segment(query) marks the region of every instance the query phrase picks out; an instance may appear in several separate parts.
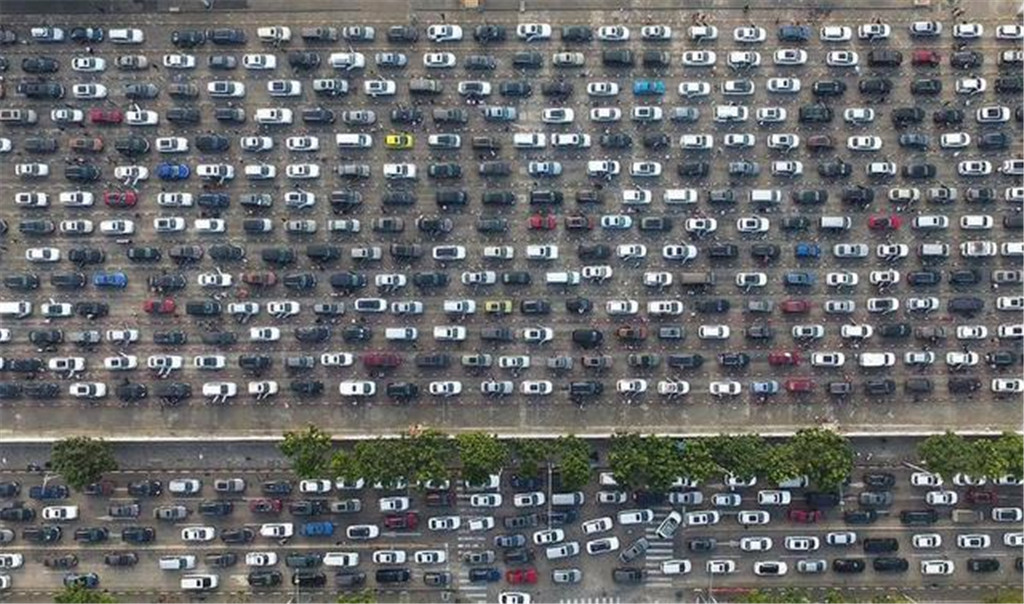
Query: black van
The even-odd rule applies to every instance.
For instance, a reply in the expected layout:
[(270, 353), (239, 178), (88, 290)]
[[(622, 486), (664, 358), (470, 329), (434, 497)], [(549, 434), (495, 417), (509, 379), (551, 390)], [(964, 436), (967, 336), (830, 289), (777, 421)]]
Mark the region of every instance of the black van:
[(935, 524), (938, 520), (938, 514), (936, 510), (932, 509), (926, 510), (905, 510), (900, 513), (900, 522), (905, 525), (930, 525)]
[(866, 538), (863, 542), (863, 549), (865, 553), (887, 553), (899, 551), (899, 543), (897, 539), (893, 538)]
[(409, 581), (411, 577), (411, 574), (409, 570), (404, 568), (388, 568), (384, 569), (378, 569), (375, 574), (376, 583), (404, 583)]

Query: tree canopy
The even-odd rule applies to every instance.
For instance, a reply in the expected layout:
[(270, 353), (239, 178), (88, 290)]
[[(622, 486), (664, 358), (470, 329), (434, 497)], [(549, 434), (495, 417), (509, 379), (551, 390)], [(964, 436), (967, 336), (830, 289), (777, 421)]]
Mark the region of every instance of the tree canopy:
[(118, 466), (113, 454), (113, 449), (111, 445), (101, 439), (94, 439), (87, 437), (80, 436), (66, 438), (53, 444), (51, 452), (51, 462), (53, 470), (61, 475), (70, 486), (77, 490), (81, 489), (87, 485), (98, 481), (104, 473), (116, 470)]
[(279, 449), (283, 455), (289, 459), (293, 470), (300, 478), (306, 479), (323, 477), (328, 468), (332, 446), (332, 441), (329, 435), (314, 425), (309, 425), (305, 430), (285, 432), (283, 442), (279, 444)]

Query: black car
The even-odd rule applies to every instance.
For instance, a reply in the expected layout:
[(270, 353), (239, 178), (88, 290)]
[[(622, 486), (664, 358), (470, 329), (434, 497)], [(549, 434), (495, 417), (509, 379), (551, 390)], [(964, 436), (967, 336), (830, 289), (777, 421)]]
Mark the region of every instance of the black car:
[(843, 517), (845, 523), (853, 525), (863, 525), (875, 523), (879, 517), (877, 510), (865, 509), (859, 509), (857, 510), (848, 510), (844, 512)]
[(321, 58), (319, 53), (308, 51), (289, 52), (287, 57), (289, 66), (298, 69), (314, 69), (319, 66), (321, 62)]
[(157, 97), (159, 93), (159, 88), (154, 84), (147, 82), (125, 83), (124, 94), (127, 99), (134, 100), (144, 100), (153, 99)]
[(127, 259), (138, 262), (156, 262), (160, 261), (162, 257), (162, 253), (160, 249), (155, 247), (130, 247), (126, 252)]
[(718, 361), (720, 365), (724, 367), (739, 368), (745, 367), (750, 363), (750, 358), (748, 354), (740, 352), (741, 353), (722, 353), (718, 355)]
[(851, 164), (840, 159), (824, 162), (818, 165), (818, 172), (820, 176), (826, 178), (847, 177), (851, 174), (853, 169)]
[(209, 256), (214, 260), (219, 261), (241, 261), (245, 256), (245, 249), (239, 246), (231, 244), (223, 244), (211, 246), (208, 251)]
[(586, 26), (563, 26), (561, 32), (561, 39), (566, 42), (575, 42), (579, 43), (592, 41), (593, 37), (593, 33), (590, 27)]
[(0, 509), (0, 520), (11, 522), (25, 522), (33, 520), (36, 515), (34, 509), (25, 507), (19, 501), (15, 505)]
[(837, 573), (859, 573), (863, 572), (866, 566), (864, 560), (860, 559), (847, 559), (840, 558), (832, 560), (832, 570)]
[(26, 57), (22, 61), (22, 68), (24, 72), (32, 74), (54, 73), (58, 71), (59, 67), (59, 62), (55, 59), (49, 57), (39, 56)]
[(888, 395), (896, 392), (896, 384), (894, 380), (890, 379), (870, 379), (865, 382), (865, 390), (868, 395)]
[(120, 567), (131, 567), (136, 565), (139, 559), (137, 554), (133, 552), (114, 552), (104, 555), (104, 562), (107, 566)]
[(925, 111), (919, 107), (898, 107), (893, 110), (891, 114), (891, 120), (895, 126), (900, 127), (909, 124), (914, 124), (921, 123), (925, 117)]
[(400, 107), (390, 111), (390, 118), (393, 123), (398, 124), (412, 124), (422, 121), (422, 113), (418, 108), (410, 107)]
[(132, 157), (148, 153), (150, 149), (150, 143), (144, 138), (135, 136), (115, 140), (114, 144), (115, 150), (128, 157)]
[[(4, 286), (12, 289), (23, 290), (29, 290), (38, 288), (40, 281), (38, 275), (31, 273), (16, 273), (3, 276), (3, 282)], [(53, 275), (50, 276), (52, 280)]]
[(615, 50), (604, 50), (601, 54), (601, 60), (603, 65), (607, 67), (632, 67), (635, 63), (634, 55), (631, 50), (623, 49), (617, 49)]
[(867, 78), (859, 81), (858, 86), (859, 91), (863, 94), (888, 94), (892, 89), (892, 81), (886, 78)]
[(413, 43), (417, 41), (419, 35), (415, 26), (400, 26), (396, 25), (388, 28), (386, 35), (388, 41), (390, 42)]
[(936, 168), (933, 164), (927, 163), (913, 163), (902, 166), (902, 173), (905, 178), (914, 179), (925, 179), (934, 178), (936, 174)]
[(910, 90), (911, 94), (920, 95), (939, 95), (942, 91), (942, 81), (936, 78), (921, 78), (911, 82)]
[(187, 335), (181, 331), (158, 331), (153, 333), (153, 340), (154, 344), (166, 346), (175, 346), (187, 344)]
[[(292, 584), (300, 587), (313, 588), (318, 588), (326, 586), (326, 575), (321, 572), (299, 571), (292, 574)], [(383, 569), (377, 571), (378, 575), (386, 570), (393, 570), (391, 569)], [(382, 581), (378, 577), (378, 583)], [(408, 574), (409, 570), (404, 572)]]
[(941, 282), (941, 272), (934, 270), (922, 270), (920, 271), (912, 271), (907, 274), (907, 280), (910, 285), (915, 286), (926, 286), (935, 285)]
[[(367, 277), (363, 274), (346, 272), (332, 274), (330, 278), (330, 283), (332, 288), (342, 290), (352, 290), (366, 287), (367, 283)], [(446, 274), (440, 273), (446, 277)]]
[(473, 34), (474, 40), (481, 43), (500, 42), (506, 40), (506, 28), (499, 25), (480, 25), (475, 28)]
[(905, 133), (900, 135), (898, 142), (901, 147), (907, 148), (924, 150), (928, 148), (930, 141), (929, 137), (926, 135), (918, 133)]
[(715, 299), (701, 299), (696, 301), (694, 307), (697, 312), (713, 314), (729, 312), (730, 304), (728, 300), (723, 298), (717, 298)]
[(101, 318), (109, 315), (109, 304), (104, 302), (88, 301), (76, 303), (74, 308), (76, 314), (80, 317), (92, 319), (95, 318)]
[(246, 43), (246, 37), (245, 33), (242, 29), (228, 28), (214, 28), (206, 31), (205, 35), (208, 40), (217, 45), (241, 45)]
[(560, 80), (561, 81), (549, 82), (544, 82), (541, 87), (542, 96), (562, 98), (570, 96), (573, 94), (574, 88), (571, 82)]
[(330, 124), (335, 122), (336, 117), (333, 111), (329, 109), (321, 107), (314, 108), (302, 109), (301, 117), (304, 123)]
[(225, 529), (220, 532), (220, 539), (227, 544), (243, 544), (251, 542), (255, 536), (255, 532), (251, 529), (247, 527), (232, 529)]
[(520, 304), (520, 310), (522, 314), (549, 314), (551, 311), (551, 305), (545, 300), (522, 300)]
[(56, 100), (64, 97), (65, 91), (64, 86), (58, 83), (43, 81), (38, 82), (22, 82), (17, 85), (16, 92), (21, 95), (31, 99), (47, 99)]
[(965, 50), (963, 51), (957, 51), (950, 54), (950, 65), (955, 68), (966, 69), (978, 67), (982, 65), (983, 61), (983, 54), (976, 51)]
[(217, 500), (213, 501), (201, 501), (198, 507), (198, 513), (203, 516), (222, 517), (230, 515), (234, 509), (234, 504), (230, 501)]
[(131, 402), (145, 399), (148, 393), (148, 389), (144, 384), (138, 383), (124, 383), (118, 385), (115, 391), (118, 398), (124, 402)]
[(843, 81), (837, 80), (823, 80), (814, 82), (812, 86), (812, 91), (815, 96), (830, 97), (842, 96), (846, 90), (846, 85)]
[(874, 199), (875, 195), (873, 189), (857, 185), (859, 186), (848, 187), (844, 188), (841, 194), (842, 201), (846, 203), (863, 204), (870, 204)]
[(798, 113), (798, 120), (802, 123), (830, 123), (833, 117), (833, 112), (831, 108), (825, 105), (819, 104), (800, 106)]
[(1010, 144), (1010, 138), (1008, 134), (1004, 132), (988, 132), (981, 135), (977, 142), (978, 148), (985, 150), (998, 150), (1007, 149)]
[(938, 512), (932, 508), (927, 510), (904, 510), (900, 512), (900, 522), (904, 525), (915, 526), (935, 524), (938, 520)]
[(602, 344), (603, 340), (603, 333), (595, 329), (577, 329), (572, 331), (572, 341), (577, 345), (583, 348), (588, 349), (596, 348)]
[(419, 392), (419, 388), (415, 383), (405, 382), (393, 382), (387, 384), (385, 392), (388, 397), (398, 399), (404, 399), (415, 398)]
[(571, 313), (582, 314), (590, 312), (593, 308), (593, 303), (588, 298), (576, 297), (565, 300), (565, 305), (566, 311)]
[(0, 399), (5, 400), (15, 399), (20, 397), (22, 393), (22, 388), (19, 384), (12, 382), (0, 382)]
[(532, 86), (529, 82), (521, 80), (514, 80), (512, 81), (504, 81), (499, 86), (499, 92), (502, 96), (518, 98), (524, 98), (532, 95)]
[(190, 29), (173, 31), (171, 35), (171, 41), (174, 46), (181, 48), (192, 48), (204, 44), (206, 40), (206, 36), (204, 32), (200, 30)]
[(276, 570), (259, 570), (250, 572), (247, 577), (247, 582), (250, 587), (274, 587), (280, 585), (283, 580), (281, 572)]
[(191, 396), (191, 387), (188, 383), (173, 382), (168, 383), (162, 383), (154, 385), (154, 396), (159, 399), (168, 404), (173, 404), (188, 398)]
[(97, 248), (72, 248), (68, 253), (68, 260), (77, 265), (94, 264), (99, 264), (105, 262), (105, 252)]
[(953, 125), (957, 125), (963, 122), (964, 118), (964, 113), (961, 109), (948, 108), (936, 110), (933, 114), (933, 122), (936, 124)]
[(51, 273), (50, 280), (51, 285), (57, 288), (68, 289), (80, 289), (86, 286), (87, 280), (85, 274), (78, 272), (73, 272), (69, 273)]
[(61, 390), (60, 385), (54, 382), (36, 382), (26, 383), (23, 387), (23, 391), (26, 397), (34, 399), (51, 399), (55, 398), (59, 395)]
[(151, 542), (155, 539), (156, 533), (154, 527), (142, 526), (129, 526), (121, 530), (121, 540), (127, 543), (147, 543)]
[(677, 167), (677, 172), (680, 177), (685, 178), (699, 178), (706, 177), (710, 171), (710, 164), (706, 161), (683, 161)]
[(205, 153), (215, 153), (228, 151), (230, 147), (230, 139), (221, 135), (215, 134), (204, 134), (195, 137), (194, 142), (196, 149)]
[(600, 145), (605, 148), (612, 149), (621, 149), (630, 148), (632, 145), (632, 139), (629, 135), (622, 132), (611, 132), (602, 135), (599, 140)]
[(162, 494), (163, 490), (163, 486), (161, 481), (153, 480), (148, 480), (137, 482), (130, 482), (127, 486), (128, 495), (135, 497), (156, 497)]
[(513, 53), (511, 61), (513, 67), (522, 68), (540, 68), (543, 64), (543, 56), (540, 52), (534, 51), (518, 51)]
[(894, 538), (868, 538), (863, 541), (862, 545), (865, 553), (889, 553), (899, 551), (899, 541)]
[(981, 389), (981, 382), (978, 378), (972, 377), (950, 377), (947, 383), (948, 391), (952, 394), (964, 394), (977, 391)]
[(998, 560), (994, 558), (971, 558), (967, 560), (967, 567), (969, 572), (980, 573), (987, 573), (996, 572), (1000, 569), (1000, 564)]
[(165, 116), (168, 122), (176, 124), (197, 124), (200, 120), (200, 113), (198, 109), (193, 107), (171, 107), (166, 111)]

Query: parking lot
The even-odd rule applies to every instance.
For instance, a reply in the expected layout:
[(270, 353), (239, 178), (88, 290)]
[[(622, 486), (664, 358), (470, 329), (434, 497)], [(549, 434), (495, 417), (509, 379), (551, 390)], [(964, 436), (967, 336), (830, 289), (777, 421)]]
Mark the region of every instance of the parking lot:
[[(765, 42), (736, 42), (739, 15), (711, 16), (718, 39), (693, 40), (687, 15), (664, 20), (671, 39), (660, 40), (631, 13), (594, 13), (586, 31), (622, 23), (629, 40), (570, 42), (549, 15), (464, 19), (460, 42), (431, 42), (427, 27), (453, 22), (419, 22), (416, 42), (388, 41), (391, 19), (367, 19), (373, 40), (316, 42), (301, 39), (301, 30), (321, 23), (278, 20), (260, 25), (289, 27), (290, 41), (267, 44), (247, 25), (244, 45), (174, 46), (170, 32), (196, 29), (195, 16), (179, 15), (173, 29), (141, 24), (142, 44), (28, 42), (3, 47), (8, 63), (6, 109), (35, 110), (37, 124), (2, 126), (11, 146), (0, 190), (6, 205), (4, 301), (31, 301), (31, 315), (5, 318), (3, 428), (10, 434), (53, 434), (74, 426), (99, 433), (201, 433), (213, 426), (240, 434), (269, 433), (314, 419), (338, 432), (394, 429), (417, 423), (450, 429), (483, 427), (514, 431), (685, 426), (692, 431), (832, 422), (851, 428), (1000, 427), (1019, 397), (1020, 339), (1012, 334), (1019, 317), (1020, 176), (1013, 161), (1020, 141), (1019, 78), (1019, 41), (995, 38), (1001, 22), (983, 18), (981, 39), (954, 39), (949, 18), (937, 37), (910, 36), (910, 16), (892, 19), (889, 38), (862, 40), (860, 15), (813, 23), (806, 41), (779, 42), (776, 24), (755, 18)], [(155, 112), (156, 126), (90, 123), (90, 109)], [(42, 306), (49, 303), (104, 302), (102, 318), (45, 318)], [(60, 100), (27, 100), (16, 87), (39, 77), (66, 87)], [(274, 106), (294, 111), (291, 125), (256, 125), (256, 113)], [(207, 87), (216, 80), (243, 83), (244, 98), (210, 98)], [(66, 181), (63, 170), (85, 165), (101, 169), (101, 179), (82, 185)], [(60, 63), (56, 74), (26, 75), (21, 61), (43, 56)], [(346, 79), (350, 93), (331, 98), (312, 91), (317, 79)], [(517, 24), (551, 22), (550, 40), (519, 39)], [(92, 399), (71, 397), (71, 383), (105, 383), (106, 395)], [(341, 381), (374, 381), (373, 396), (341, 397)], [(573, 330), (600, 329), (604, 340), (591, 350), (572, 343)], [(103, 263), (76, 265), (67, 260), (73, 248), (103, 250)], [(105, 85), (106, 100), (75, 100), (73, 84)], [(365, 354), (397, 353), (400, 367), (366, 369)], [(150, 177), (126, 184), (113, 179), (118, 166), (146, 167)], [(267, 85), (272, 80), (298, 80), (298, 96), (271, 97)], [(156, 99), (128, 101), (124, 85), (154, 83)], [(365, 68), (332, 69), (330, 57), (347, 53), (361, 53)], [(315, 52), (321, 64), (312, 70), (289, 67), (289, 53)], [(67, 207), (60, 195), (80, 188), (95, 197), (91, 207)], [(483, 44), (472, 38), (484, 21), (502, 28), (504, 39)], [(894, 111), (923, 108), (923, 122), (892, 128)], [(138, 198), (129, 209), (104, 205), (104, 193), (130, 191)], [(338, 148), (336, 134), (370, 134), (367, 149)], [(60, 250), (59, 263), (27, 262), (26, 251), (40, 247)], [(224, 136), (228, 152), (200, 153), (197, 136)], [(204, 397), (204, 384), (231, 383), (238, 394), (225, 400)], [(189, 316), (185, 307), (207, 299), (221, 305), (219, 316)], [(954, 68), (949, 56), (960, 49), (981, 55), (977, 68)], [(468, 99), (457, 91), (461, 81), (487, 82), (490, 95)], [(178, 264), (170, 255), (177, 246), (200, 246), (202, 260)], [(150, 68), (131, 72), (114, 66), (121, 55), (144, 55)], [(319, 107), (333, 111), (333, 124), (305, 124), (302, 111)], [(801, 108), (823, 105), (831, 110), (826, 124), (801, 121)], [(137, 136), (151, 144), (148, 152), (131, 158), (115, 148)], [(987, 160), (990, 176), (959, 176), (961, 161)], [(408, 83), (425, 77), (441, 85), (439, 94), (410, 95)], [(554, 136), (585, 134), (589, 148), (553, 148)], [(871, 52), (901, 52), (899, 67), (869, 66)], [(319, 152), (288, 151), (287, 138), (316, 136)], [(162, 379), (147, 367), (154, 355), (183, 366)], [(799, 93), (768, 92), (770, 78), (799, 78)], [(387, 164), (416, 165), (416, 179), (385, 179)], [(58, 151), (42, 155), (25, 150), (29, 138), (56, 139)], [(101, 235), (103, 220), (132, 220), (132, 234)], [(103, 72), (72, 71), (75, 56), (105, 59)], [(954, 298), (979, 298), (983, 309), (960, 314), (947, 311)], [(1006, 107), (1008, 122), (978, 123), (977, 109)], [(805, 50), (806, 65), (777, 65), (777, 50)], [(243, 55), (273, 55), (276, 69), (245, 69)], [(69, 145), (75, 137), (102, 139), (102, 152), (74, 152)], [(232, 166), (234, 179), (199, 179), (202, 166)], [(631, 67), (607, 66), (601, 52), (631, 50)], [(51, 109), (82, 110), (84, 123), (55, 124)], [(463, 341), (437, 341), (434, 326), (464, 326)], [(158, 153), (158, 138), (184, 137), (186, 153)], [(529, 162), (559, 162), (560, 176), (528, 175)], [(543, 149), (513, 148), (515, 135), (544, 134)], [(911, 82), (931, 78), (942, 83), (939, 94), (911, 94)], [(29, 341), (32, 333), (57, 329), (63, 342), (39, 347)], [(298, 314), (276, 318), (267, 314), (271, 302), (297, 302)], [(191, 193), (192, 207), (160, 206), (161, 194)], [(424, 55), (451, 52), (454, 68), (426, 68)], [(15, 359), (39, 359), (44, 370), (20, 374), (8, 370)], [(137, 330), (138, 341), (124, 346), (106, 339), (108, 330)], [(752, 82), (751, 95), (724, 95), (722, 85), (735, 79)], [(820, 26), (846, 27), (851, 41), (822, 41)], [(464, 111), (466, 124), (438, 124), (433, 110)], [(242, 151), (242, 137), (272, 138), (270, 151)], [(385, 340), (387, 328), (417, 328), (415, 342)], [(618, 161), (618, 176), (587, 176), (597, 161)], [(984, 77), (986, 91), (958, 94), (957, 80)], [(14, 176), (20, 164), (47, 164), (49, 177)], [(528, 82), (533, 92), (524, 99), (501, 94), (508, 82)], [(251, 328), (279, 327), (279, 341), (252, 342)], [(862, 94), (858, 84), (883, 78), (892, 86), (885, 94)], [(515, 121), (485, 121), (488, 107), (513, 107)], [(838, 244), (866, 245), (866, 258), (837, 258)], [(528, 246), (556, 246), (557, 260), (530, 260)], [(681, 314), (655, 316), (649, 303), (681, 301)], [(170, 53), (194, 56), (193, 70), (164, 67)], [(553, 54), (581, 52), (583, 66), (555, 67)], [(570, 124), (543, 123), (545, 109), (572, 110)], [(857, 66), (828, 66), (833, 51), (856, 52)], [(216, 121), (216, 109), (244, 109), (244, 124)], [(965, 148), (941, 148), (941, 136), (961, 132), (971, 139)], [(394, 96), (367, 96), (369, 81), (394, 82)], [(198, 110), (198, 123), (169, 122), (174, 107)], [(427, 145), (438, 133), (461, 136), (457, 150)], [(184, 166), (187, 180), (160, 180), (161, 164)], [(415, 398), (388, 397), (388, 384), (414, 383)], [(156, 233), (155, 218), (181, 217), (181, 231)], [(862, 368), (860, 353), (891, 352), (879, 368)], [(125, 382), (147, 387), (144, 400), (121, 401)], [(378, 53), (402, 53), (405, 67), (375, 66)], [(373, 111), (373, 125), (345, 124), (345, 112)], [(350, 353), (352, 366), (323, 366), (323, 353)], [(214, 54), (235, 57), (237, 68), (218, 71), (207, 66)], [(182, 290), (153, 292), (151, 278), (185, 281)], [(195, 220), (222, 219), (224, 233), (198, 233)], [(248, 166), (274, 166), (276, 178), (247, 180)], [(922, 244), (947, 244), (949, 257), (921, 258)], [(243, 248), (239, 261), (213, 259), (215, 246)], [(137, 368), (111, 372), (103, 363), (124, 353)], [(933, 115), (955, 109), (963, 112), (962, 124), (936, 124)], [(141, 248), (159, 249), (157, 261), (130, 261), (128, 251)], [(433, 382), (457, 382), (458, 396), (430, 395)], [(551, 341), (528, 343), (525, 328), (550, 327)], [(481, 162), (503, 162), (509, 176), (481, 176)], [(386, 312), (357, 312), (361, 298), (382, 298)], [(370, 176), (351, 180), (336, 174), (339, 166), (366, 167)], [(845, 112), (858, 108), (874, 111), (872, 122), (848, 123)], [(173, 299), (171, 314), (147, 314), (143, 304)], [(416, 123), (395, 123), (393, 112), (405, 107), (423, 115)], [(784, 108), (784, 122), (758, 121), (758, 109)], [(270, 233), (244, 232), (245, 220), (269, 218)], [(91, 221), (92, 233), (72, 236), (63, 221)], [(901, 146), (901, 135), (926, 135), (927, 150)], [(314, 179), (286, 178), (289, 164), (320, 172)], [(445, 313), (445, 301), (473, 301), (474, 312)], [(485, 247), (512, 247), (512, 259), (485, 259)], [(231, 316), (231, 304), (259, 303), (255, 316)], [(834, 98), (811, 90), (832, 80), (846, 85)], [(410, 134), (411, 149), (387, 148), (387, 136)], [(822, 337), (794, 338), (794, 326), (821, 326)], [(306, 192), (310, 208), (287, 207), (287, 193)], [(395, 258), (395, 245), (416, 244), (418, 259)], [(171, 98), (171, 86), (195, 85), (196, 98)], [(314, 233), (288, 233), (291, 220), (315, 222)], [(507, 397), (482, 395), (483, 382), (514, 390)], [(344, 315), (315, 314), (317, 303), (344, 305)], [(270, 195), (270, 208), (241, 204), (250, 194)], [(336, 220), (359, 220), (359, 232), (330, 230)], [(750, 135), (752, 147), (725, 147), (729, 135)], [(182, 345), (155, 345), (155, 336), (183, 333)], [(422, 303), (422, 314), (396, 314), (401, 302)], [(665, 246), (682, 246), (686, 261), (663, 258)], [(247, 372), (238, 366), (243, 355), (270, 368)], [(463, 367), (462, 355), (478, 355), (491, 367)], [(647, 122), (630, 117), (645, 106), (663, 118)], [(483, 204), (500, 192), (512, 193), (512, 205)], [(461, 178), (429, 177), (430, 168), (461, 171)], [(798, 203), (818, 189), (829, 195), (823, 204)], [(514, 272), (529, 273), (529, 285), (502, 283)], [(619, 86), (617, 96), (594, 96), (602, 82)], [(707, 83), (709, 95), (682, 96), (694, 83)], [(987, 241), (976, 247), (983, 257), (965, 257), (961, 244)], [(586, 368), (583, 357), (603, 357), (610, 368)], [(603, 137), (619, 134), (631, 146), (613, 149)], [(821, 177), (841, 160), (850, 176)], [(908, 168), (936, 171), (933, 178), (907, 178)], [(857, 135), (879, 151), (850, 151)], [(222, 370), (196, 369), (197, 355), (222, 357), (204, 360)], [(626, 203), (637, 190), (649, 191), (650, 203)], [(465, 259), (434, 261), (439, 246)], [(843, 353), (841, 367), (823, 367), (830, 352)], [(467, 70), (466, 63), (491, 60), (494, 70)], [(867, 175), (873, 161), (882, 171), (895, 167), (896, 176)], [(338, 288), (343, 273), (368, 284)], [(501, 369), (506, 364), (528, 355), (529, 368)], [(611, 275), (570, 285), (578, 273)], [(943, 188), (956, 190), (955, 202), (938, 203)], [(338, 259), (314, 262), (308, 246)], [(497, 279), (495, 285), (463, 285), (465, 279)], [(323, 407), (341, 405), (344, 414), (323, 417)], [(878, 257), (884, 244), (906, 257)], [(548, 192), (561, 193), (561, 204), (542, 203)], [(935, 51), (937, 65), (925, 65), (922, 51)], [(896, 311), (869, 312), (869, 306), (895, 304)], [(512, 341), (481, 340), (486, 329)], [(248, 284), (270, 273), (274, 286)], [(19, 40), (32, 40), (28, 28), (14, 28)], [(258, 401), (249, 389), (278, 392)], [(836, 217), (849, 228), (820, 228)], [(430, 279), (448, 280), (445, 286), (416, 286)], [(100, 272), (114, 287), (93, 286)], [(630, 326), (638, 341), (615, 335)], [(81, 365), (73, 374), (46, 368)], [(619, 111), (618, 122), (593, 120)], [(91, 426), (77, 425), (85, 407)], [(97, 344), (72, 343), (99, 334)], [(375, 286), (379, 278), (406, 285)]]
[[(780, 579), (754, 573), (756, 562), (783, 562), (788, 586), (822, 589), (838, 587), (860, 594), (895, 589), (924, 598), (964, 585), (987, 589), (1019, 584), (1020, 557), (1019, 522), (996, 522), (992, 509), (1020, 510), (1019, 486), (964, 487), (948, 483), (943, 490), (910, 485), (911, 472), (901, 468), (864, 466), (836, 507), (814, 499), (802, 490), (772, 491), (768, 486), (730, 487), (716, 483), (670, 493), (667, 500), (608, 502), (623, 497), (603, 478), (585, 491), (583, 506), (549, 506), (559, 489), (546, 483), (526, 484), (511, 475), (502, 475), (499, 489), (474, 490), (458, 483), (448, 490), (396, 491), (334, 489), (316, 494), (299, 492), (305, 487), (277, 472), (193, 473), (120, 472), (111, 477), (108, 494), (41, 501), (30, 499), (30, 490), (44, 482), (39, 474), (5, 474), (0, 482), (18, 481), (21, 493), (4, 498), (4, 508), (34, 509), (35, 521), (17, 522), (5, 517), (3, 528), (14, 531), (13, 543), (4, 544), (4, 554), (22, 555), (21, 566), (10, 570), (12, 595), (52, 591), (66, 573), (97, 573), (102, 588), (125, 595), (177, 594), (182, 573), (160, 570), (159, 560), (188, 555), (196, 557), (193, 573), (218, 575), (218, 594), (247, 592), (257, 602), (292, 591), (292, 573), (324, 574), (326, 584), (298, 588), (314, 601), (360, 584), (342, 584), (363, 573), (366, 586), (431, 599), (430, 590), (447, 588), (466, 601), (497, 601), (500, 592), (522, 591), (541, 601), (582, 601), (588, 598), (617, 597), (624, 601), (665, 601), (670, 592), (720, 589), (722, 594), (774, 586)], [(534, 541), (534, 533), (543, 532), (547, 513), (556, 514), (551, 527), (563, 531), (561, 544), (576, 543), (581, 552), (559, 560)], [(41, 524), (61, 526), (59, 542), (33, 545), (21, 530)], [(374, 572), (385, 567), (411, 570), (409, 581), (389, 585), (374, 580)], [(644, 571), (643, 588), (612, 581), (612, 569), (630, 568)], [(151, 527), (155, 533), (151, 543), (123, 542), (120, 531), (130, 527)], [(44, 506), (75, 506), (76, 519), (41, 521)], [(933, 560), (952, 561), (955, 571), (949, 576), (922, 575), (921, 564)], [(261, 528), (275, 523), (289, 524), (295, 536), (284, 540), (260, 536)], [(873, 568), (875, 559), (904, 559), (910, 568), (894, 575)], [(667, 537), (657, 535), (663, 521), (674, 510), (688, 523)], [(586, 544), (610, 537), (618, 539), (618, 549), (606, 554), (589, 554)], [(375, 551), (404, 551), (409, 562), (386, 564), (372, 562)], [(210, 541), (183, 542), (183, 529), (209, 526)], [(89, 528), (107, 529), (108, 540), (89, 544), (74, 535)], [(969, 559), (997, 560), (998, 570), (981, 574), (968, 571)], [(647, 538), (646, 553), (624, 563), (618, 556), (641, 538)], [(442, 551), (443, 561), (433, 564), (413, 564), (416, 550)], [(349, 551), (360, 555), (355, 566), (334, 568), (325, 562)], [(291, 495), (266, 495), (261, 485), (291, 480)], [(245, 491), (232, 493), (215, 492), (217, 481), (241, 478)], [(353, 539), (347, 532), (357, 526), (375, 526), (380, 535), (369, 540)], [(577, 569), (580, 583), (553, 584), (553, 571)], [(935, 510), (935, 521), (914, 526), (904, 512)], [(128, 566), (111, 566), (104, 557), (117, 553), (133, 553), (138, 561)], [(760, 511), (767, 513), (767, 524), (742, 526), (739, 514)], [(276, 561), (261, 568), (251, 565), (245, 556), (262, 552), (276, 555)], [(326, 511), (337, 502), (358, 500), (361, 510), (347, 514)], [(930, 490), (957, 498), (954, 505), (927, 505)], [(250, 543), (225, 542), (232, 531), (247, 528), (254, 532)], [(875, 508), (861, 503), (865, 493), (882, 493), (890, 503)], [(159, 481), (162, 494), (152, 498), (136, 491), (146, 481)], [(835, 571), (836, 560), (855, 560), (868, 567), (859, 571)], [(199, 481), (199, 492), (172, 494), (176, 482)], [(526, 538), (526, 545), (499, 547), (494, 540), (503, 535)], [(796, 521), (802, 510), (819, 509), (823, 515), (809, 525)], [(459, 518), (459, 528), (447, 531), (430, 528), (442, 518)], [(218, 569), (211, 557), (234, 552), (238, 562)], [(312, 555), (318, 562), (303, 571), (295, 570), (296, 555)], [(429, 572), (446, 576), (447, 586), (429, 587), (423, 583)], [(305, 536), (307, 523), (331, 527), (326, 536)], [(886, 553), (864, 549), (882, 545), (878, 540), (895, 539), (897, 550)], [(705, 567), (712, 560), (734, 569), (712, 577)], [(799, 538), (818, 538), (817, 549), (796, 551)], [(72, 555), (78, 563), (69, 569), (53, 568), (56, 559)], [(534, 493), (533, 506), (515, 505), (517, 493)], [(138, 517), (111, 518), (112, 508), (124, 506)], [(824, 574), (805, 571), (804, 564), (823, 559)], [(250, 578), (270, 575), (279, 583), (249, 585)], [(498, 508), (481, 507), (484, 497), (499, 493)], [(382, 501), (409, 508), (401, 512), (381, 512)], [(187, 517), (166, 521), (154, 520), (155, 511)], [(496, 526), (476, 531), (472, 525), (490, 518)], [(979, 536), (985, 547), (970, 550), (969, 536)], [(701, 526), (703, 512), (717, 512), (712, 524)], [(230, 501), (226, 515), (212, 516), (211, 511)], [(769, 497), (787, 497), (789, 504), (768, 505)], [(869, 508), (878, 514), (867, 523), (858, 519)], [(635, 512), (653, 519), (629, 525)], [(671, 575), (674, 561), (690, 571)], [(833, 540), (852, 539), (851, 545), (830, 544)], [(47, 487), (59, 486), (60, 480), (46, 479)], [(954, 508), (960, 516), (956, 524), (949, 519)], [(934, 535), (939, 545), (924, 545)], [(738, 498), (724, 507), (726, 496)]]

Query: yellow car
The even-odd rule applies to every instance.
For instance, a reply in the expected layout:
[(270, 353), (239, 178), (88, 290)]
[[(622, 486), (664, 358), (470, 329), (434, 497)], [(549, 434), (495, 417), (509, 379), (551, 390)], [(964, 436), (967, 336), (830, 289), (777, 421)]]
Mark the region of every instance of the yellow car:
[(413, 147), (414, 139), (412, 135), (404, 133), (395, 133), (391, 134), (388, 134), (385, 139), (385, 146), (389, 149), (409, 149)]
[(513, 304), (511, 300), (486, 300), (484, 306), (485, 313), (500, 314), (512, 314)]

